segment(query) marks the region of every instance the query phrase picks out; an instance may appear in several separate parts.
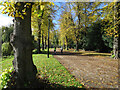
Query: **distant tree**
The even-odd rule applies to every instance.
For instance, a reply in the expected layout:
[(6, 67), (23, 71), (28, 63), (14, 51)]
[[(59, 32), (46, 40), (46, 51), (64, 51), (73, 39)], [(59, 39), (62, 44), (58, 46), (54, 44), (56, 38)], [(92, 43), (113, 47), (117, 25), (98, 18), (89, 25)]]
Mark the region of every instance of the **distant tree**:
[[(47, 2), (42, 2), (40, 6), (39, 4), (37, 8), (35, 3), (35, 6), (34, 4), (35, 9), (32, 13), (32, 22), (33, 34), (36, 38), (38, 44), (37, 49), (39, 54), (41, 51), (41, 45), (43, 50), (44, 48), (44, 37), (46, 41), (47, 37), (46, 39), (48, 31), (48, 17), (49, 15), (53, 15), (54, 17), (53, 13), (54, 15), (55, 10), (52, 9), (52, 5)], [(50, 19), (50, 29), (53, 29), (54, 24), (52, 22), (52, 16)], [(46, 42), (45, 45), (46, 47)]]
[(13, 26), (11, 25), (9, 26), (3, 26), (1, 27), (2, 33), (2, 43), (6, 42), (10, 42), (10, 35), (13, 31)]
[(11, 26), (2, 26), (0, 30), (2, 31), (2, 55), (5, 56), (11, 55), (12, 53), (13, 48), (12, 47), (10, 43), (10, 34), (13, 33), (13, 25), (9, 25)]
[[(112, 37), (109, 38), (107, 37), (106, 36), (104, 31), (104, 27), (106, 26), (104, 26), (102, 21), (100, 20), (98, 20), (98, 21), (92, 24), (88, 29), (86, 36), (86, 40), (87, 40), (85, 44), (86, 47), (84, 48), (87, 50), (95, 50), (101, 52), (110, 52), (112, 45), (110, 48), (110, 44), (112, 43)], [(111, 38), (111, 40), (110, 42), (110, 38)]]

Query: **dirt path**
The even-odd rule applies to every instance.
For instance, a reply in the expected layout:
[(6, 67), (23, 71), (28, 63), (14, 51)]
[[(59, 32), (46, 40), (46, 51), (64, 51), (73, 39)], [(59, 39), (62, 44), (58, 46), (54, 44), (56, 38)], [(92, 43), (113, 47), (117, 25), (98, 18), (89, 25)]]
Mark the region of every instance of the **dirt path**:
[(69, 52), (65, 52), (62, 54), (61, 55), (60, 50), (57, 50), (56, 56), (55, 54), (54, 56), (55, 58), (70, 71), (71, 74), (73, 75), (88, 88), (90, 87), (97, 88), (118, 88), (118, 60), (114, 60), (109, 58), (110, 57), (105, 56), (101, 56), (97, 55), (93, 56), (94, 55), (82, 55), (81, 53)]

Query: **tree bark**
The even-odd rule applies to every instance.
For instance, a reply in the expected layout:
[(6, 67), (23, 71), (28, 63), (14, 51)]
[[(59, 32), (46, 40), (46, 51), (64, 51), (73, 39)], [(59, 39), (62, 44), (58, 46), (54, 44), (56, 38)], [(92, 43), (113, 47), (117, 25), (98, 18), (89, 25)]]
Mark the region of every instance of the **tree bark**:
[(46, 50), (47, 46), (46, 43), (47, 39), (45, 35), (45, 46), (44, 44)]
[(113, 46), (113, 51), (114, 59), (118, 59), (118, 37), (114, 37)]
[(120, 60), (120, 30), (119, 32), (118, 43), (118, 57)]
[(42, 50), (44, 50), (44, 37), (42, 32)]
[(69, 50), (68, 47), (68, 39), (66, 35), (66, 49)]
[(76, 51), (79, 51), (79, 47), (78, 46), (79, 42), (80, 41), (76, 40)]
[(38, 42), (37, 40), (38, 44), (38, 49), (37, 47), (38, 51), (37, 49), (39, 55), (41, 52), (40, 42), (41, 36), (41, 30), (40, 32), (41, 28), (40, 30), (41, 26), (42, 25), (39, 25), (39, 29), (38, 36)]
[[(24, 87), (25, 82), (32, 81), (36, 79), (37, 68), (36, 67), (33, 62), (32, 55), (32, 41), (33, 39), (31, 29), (31, 11), (32, 5), (31, 7), (26, 9), (26, 11), (27, 15), (23, 17), (25, 18), (24, 19), (18, 18), (20, 17), (15, 17), (14, 24), (14, 30), (12, 35), (11, 33), (11, 41), (10, 39), (11, 44), (13, 47), (14, 51), (14, 55), (13, 66), (16, 73), (17, 81), (16, 80), (17, 88), (21, 88)], [(20, 11), (23, 10), (24, 6), (25, 3), (21, 2), (21, 6), (19, 8)]]
[[(38, 23), (38, 49), (37, 47), (38, 51), (37, 49), (39, 55), (41, 52), (40, 41), (41, 43), (41, 18), (39, 16)], [(39, 4), (38, 9), (38, 13), (39, 15), (40, 6)]]
[[(41, 21), (44, 13), (44, 9), (43, 8), (42, 14), (43, 15), (39, 16), (38, 21), (38, 29), (39, 27), (38, 34), (38, 54), (42, 53), (41, 52), (41, 48), (40, 46), (41, 40), (41, 25), (42, 25)], [(40, 4), (38, 7), (38, 14), (40, 14), (40, 11), (39, 13), (40, 9)]]

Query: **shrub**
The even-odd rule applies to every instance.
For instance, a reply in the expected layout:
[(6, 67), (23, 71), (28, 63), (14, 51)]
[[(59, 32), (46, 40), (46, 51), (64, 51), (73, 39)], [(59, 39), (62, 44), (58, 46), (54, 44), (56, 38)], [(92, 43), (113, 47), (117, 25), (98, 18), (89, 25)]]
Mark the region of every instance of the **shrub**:
[(11, 73), (13, 70), (12, 66), (10, 69), (5, 69), (5, 70), (1, 75), (1, 77), (0, 77), (2, 81), (1, 82), (1, 88), (7, 88), (8, 86), (7, 87), (9, 80), (10, 82)]
[(6, 56), (11, 55), (12, 49), (12, 47), (9, 42), (6, 42), (2, 44), (2, 56)]

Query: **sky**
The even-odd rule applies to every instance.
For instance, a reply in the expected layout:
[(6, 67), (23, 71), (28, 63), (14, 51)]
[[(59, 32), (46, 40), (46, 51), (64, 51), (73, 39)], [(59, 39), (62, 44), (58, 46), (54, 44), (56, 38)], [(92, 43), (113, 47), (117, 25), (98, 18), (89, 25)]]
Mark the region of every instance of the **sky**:
[[(0, 27), (3, 26), (7, 26), (14, 23), (13, 22), (12, 20), (14, 19), (12, 17), (8, 17), (8, 15), (4, 14), (3, 13), (2, 15), (0, 11)], [(61, 9), (57, 10), (56, 14), (58, 15), (55, 15), (55, 17), (53, 21), (53, 23), (57, 23), (56, 24), (54, 29), (59, 29), (59, 27), (58, 22), (59, 24), (58, 20), (60, 16), (61, 12)], [(60, 6), (64, 3), (59, 3), (57, 2), (55, 4), (58, 6)], [(1, 9), (1, 5), (0, 7)], [(0, 1), (1, 1), (2, 0), (0, 0)]]
[[(1, 11), (0, 14), (0, 27), (5, 26), (7, 26), (14, 23), (13, 22), (12, 19), (13, 21), (13, 17), (9, 17), (9, 16), (5, 14), (1, 14)], [(56, 24), (54, 28), (54, 29), (58, 29), (59, 27), (57, 20), (59, 19), (60, 14), (60, 10), (57, 11), (57, 16), (54, 18), (53, 23), (55, 23)], [(60, 3), (56, 3), (58, 2), (54, 3), (57, 4), (59, 7), (60, 5)], [(1, 5), (0, 7), (1, 9)]]
[(14, 19), (12, 17), (8, 17), (7, 15), (0, 14), (0, 27), (3, 26), (7, 26), (14, 23), (13, 22), (12, 20)]
[[(0, 27), (3, 26), (7, 26), (14, 23), (13, 22), (12, 20), (14, 19), (11, 17), (7, 17), (9, 16), (5, 14), (1, 14), (1, 10), (0, 13)], [(1, 9), (3, 7), (1, 6), (0, 6)], [(0, 0), (0, 1), (1, 1), (2, 0)]]

